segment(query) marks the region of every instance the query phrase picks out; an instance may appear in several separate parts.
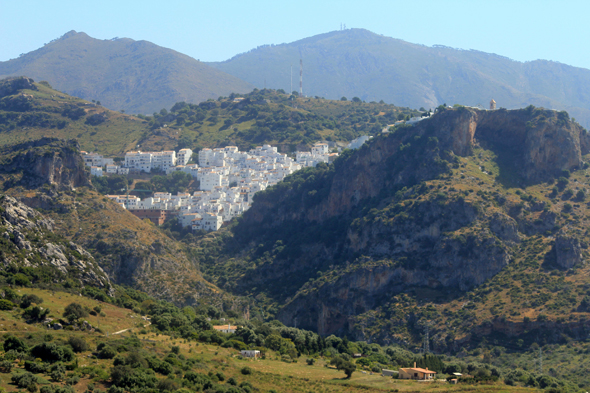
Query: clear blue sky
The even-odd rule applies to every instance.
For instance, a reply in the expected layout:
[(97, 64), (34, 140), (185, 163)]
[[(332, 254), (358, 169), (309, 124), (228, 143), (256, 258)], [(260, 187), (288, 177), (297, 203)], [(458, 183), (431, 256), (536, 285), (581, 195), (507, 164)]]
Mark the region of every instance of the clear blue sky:
[(516, 0), (474, 0), (394, 1), (348, 0), (236, 1), (232, 0), (140, 1), (118, 0), (86, 1), (0, 0), (0, 62), (33, 50), (71, 30), (84, 32), (95, 38), (104, 39), (123, 37), (147, 41), (179, 51), (202, 61), (220, 61), (263, 44), (280, 44), (339, 29), (341, 23), (345, 23), (347, 27), (364, 28), (383, 35), (425, 45), (440, 44), (457, 48), (479, 50), (498, 54), (520, 61), (547, 59), (590, 69), (589, 31), (590, 1)]

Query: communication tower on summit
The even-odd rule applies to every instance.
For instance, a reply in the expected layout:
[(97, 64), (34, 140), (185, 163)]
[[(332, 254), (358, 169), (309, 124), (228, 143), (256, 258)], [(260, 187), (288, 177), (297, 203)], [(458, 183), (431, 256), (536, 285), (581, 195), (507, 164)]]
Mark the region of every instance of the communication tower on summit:
[(494, 99), (491, 99), (490, 104), (490, 110), (495, 110), (496, 108), (496, 103)]

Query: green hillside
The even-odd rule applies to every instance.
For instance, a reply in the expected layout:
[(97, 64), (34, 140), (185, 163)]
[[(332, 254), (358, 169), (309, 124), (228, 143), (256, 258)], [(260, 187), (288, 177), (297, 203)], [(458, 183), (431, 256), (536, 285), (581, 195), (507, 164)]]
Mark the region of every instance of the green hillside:
[(12, 144), (47, 137), (66, 139), (77, 139), (85, 151), (96, 151), (109, 155), (119, 155), (134, 148), (146, 129), (145, 121), (107, 109), (99, 105), (65, 94), (54, 89), (47, 83), (36, 83), (30, 78), (23, 77), (19, 78), (8, 78), (0, 81), (0, 145)]
[(250, 84), (206, 65), (190, 57), (169, 49), (160, 47), (147, 41), (137, 41), (127, 38), (104, 40), (95, 39), (82, 32), (70, 31), (59, 38), (34, 51), (8, 61), (0, 62), (0, 78), (25, 75), (37, 80), (45, 80), (57, 89), (74, 96), (89, 100), (98, 100), (107, 108), (135, 113), (150, 114), (163, 108), (168, 108), (178, 101), (198, 102), (235, 92), (246, 92), (252, 89)]
[(429, 47), (379, 35), (363, 29), (350, 29), (322, 34), (285, 44), (262, 46), (222, 62), (208, 64), (261, 88), (263, 81), (271, 88), (289, 90), (292, 65), (294, 77), (294, 86), (298, 86), (299, 61), (303, 59), (303, 93), (308, 96), (317, 96), (335, 99), (345, 96), (349, 98), (356, 96), (366, 101), (381, 100), (401, 106), (434, 108), (441, 104), (482, 105), (487, 108), (492, 97), (502, 107), (511, 109), (534, 105), (567, 111), (585, 126), (590, 126), (590, 70), (542, 60), (522, 63), (500, 56), (472, 50), (460, 50), (439, 46)]
[(37, 83), (26, 77), (7, 79), (0, 81), (0, 145), (48, 137), (78, 140), (83, 150), (101, 153), (111, 157), (122, 157), (125, 152), (139, 148), (145, 151), (189, 147), (196, 151), (204, 147), (235, 145), (244, 150), (266, 143), (278, 145), (280, 150), (288, 152), (297, 148), (308, 149), (313, 143), (324, 140), (345, 143), (361, 135), (381, 133), (382, 128), (400, 119), (418, 115), (418, 111), (381, 103), (369, 103), (293, 97), (273, 90), (256, 90), (244, 95), (232, 94), (228, 97), (207, 101), (197, 105), (179, 102), (167, 109), (162, 108), (152, 116), (132, 116), (109, 110), (97, 104), (72, 97), (53, 89), (46, 83)]
[[(53, 292), (32, 287), (9, 288), (0, 283), (0, 290), (5, 298), (0, 316), (5, 327), (0, 349), (0, 389), (6, 392), (138, 392), (214, 392), (241, 393), (264, 392), (381, 392), (386, 391), (409, 392), (458, 392), (467, 390), (482, 393), (508, 393), (538, 392), (545, 387), (548, 391), (577, 392), (578, 388), (570, 382), (524, 371), (498, 368), (476, 361), (466, 362), (445, 356), (415, 355), (396, 346), (381, 347), (360, 342), (345, 341), (334, 337), (323, 340), (310, 332), (282, 326), (278, 321), (264, 322), (256, 318), (249, 320), (238, 319), (212, 306), (187, 307), (179, 309), (167, 303), (150, 298), (139, 292), (118, 287), (113, 297), (83, 297), (69, 290)], [(380, 376), (381, 366), (397, 369), (401, 366), (412, 366), (414, 361), (420, 366), (438, 371), (437, 382), (427, 383), (389, 378)], [(18, 306), (27, 303), (49, 310), (49, 320), (42, 322), (27, 320), (27, 310)], [(220, 323), (222, 317), (242, 326), (232, 335), (212, 330), (212, 323)], [(350, 378), (331, 364), (334, 359), (346, 359), (355, 368)], [(240, 356), (239, 349), (252, 348), (259, 350), (263, 356), (254, 360)], [(445, 378), (458, 370), (472, 376), (461, 379), (457, 385), (446, 383)], [(368, 356), (351, 360), (350, 350), (360, 351)], [(58, 324), (64, 329), (47, 329)]]

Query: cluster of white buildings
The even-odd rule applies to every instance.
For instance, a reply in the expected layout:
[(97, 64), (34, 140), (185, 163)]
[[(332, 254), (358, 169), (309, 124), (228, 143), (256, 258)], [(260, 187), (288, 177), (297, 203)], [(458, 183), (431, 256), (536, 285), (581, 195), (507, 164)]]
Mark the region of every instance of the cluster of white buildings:
[(183, 227), (189, 226), (194, 230), (218, 230), (222, 224), (244, 213), (250, 207), (254, 195), (272, 185), (276, 184), (288, 175), (306, 166), (314, 166), (321, 162), (330, 162), (338, 154), (329, 154), (327, 144), (317, 142), (310, 152), (297, 152), (295, 160), (277, 151), (277, 148), (269, 145), (260, 146), (247, 152), (241, 152), (234, 146), (211, 149), (202, 149), (198, 155), (198, 164), (186, 164), (192, 155), (191, 149), (182, 149), (177, 156), (173, 151), (158, 153), (130, 152), (125, 155), (125, 167), (148, 172), (155, 168), (161, 168), (168, 174), (178, 171), (189, 173), (200, 182), (199, 190), (192, 194), (182, 193), (173, 196), (169, 193), (157, 192), (151, 197), (142, 200), (138, 196), (120, 195), (107, 196), (142, 218), (148, 218), (159, 224), (163, 218), (158, 215), (148, 216), (149, 211), (164, 211), (173, 212)]
[(127, 152), (124, 161), (122, 165), (115, 165), (113, 158), (105, 158), (101, 155), (96, 153), (81, 152), (85, 164), (91, 168), (91, 175), (98, 176), (102, 176), (105, 172), (109, 174), (120, 174), (127, 175), (131, 171), (141, 172), (142, 171), (148, 173), (155, 169), (159, 169), (165, 171), (177, 165), (184, 165), (188, 163), (191, 158), (193, 153), (191, 149), (181, 149), (178, 154), (174, 151), (152, 152), (145, 152), (137, 151)]

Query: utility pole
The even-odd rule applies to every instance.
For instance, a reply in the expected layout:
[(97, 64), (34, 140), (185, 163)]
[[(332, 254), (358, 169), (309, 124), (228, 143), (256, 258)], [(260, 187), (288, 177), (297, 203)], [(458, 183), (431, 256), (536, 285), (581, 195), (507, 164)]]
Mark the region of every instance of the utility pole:
[(426, 353), (430, 352), (429, 345), (429, 323), (426, 323), (425, 328), (425, 333), (424, 350), (423, 348), (424, 354), (428, 354)]

